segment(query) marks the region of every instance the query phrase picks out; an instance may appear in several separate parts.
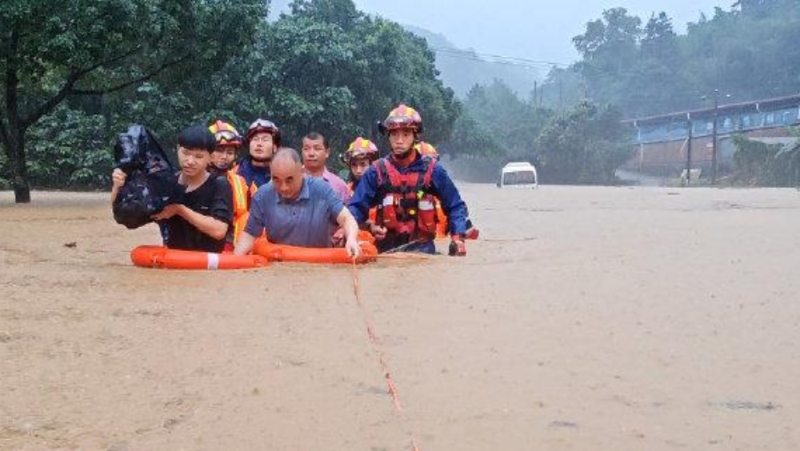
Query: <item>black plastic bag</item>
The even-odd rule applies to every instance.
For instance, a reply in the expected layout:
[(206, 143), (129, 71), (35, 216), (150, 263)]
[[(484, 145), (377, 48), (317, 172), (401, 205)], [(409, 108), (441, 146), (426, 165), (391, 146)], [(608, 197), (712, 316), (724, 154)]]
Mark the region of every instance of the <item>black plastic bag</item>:
[(154, 221), (150, 217), (163, 210), (166, 205), (177, 202), (182, 194), (182, 190), (177, 181), (176, 171), (160, 145), (149, 130), (139, 125), (132, 125), (126, 133), (120, 134), (114, 150), (117, 167), (127, 174), (126, 182), (120, 189), (112, 207), (115, 221), (132, 230)]

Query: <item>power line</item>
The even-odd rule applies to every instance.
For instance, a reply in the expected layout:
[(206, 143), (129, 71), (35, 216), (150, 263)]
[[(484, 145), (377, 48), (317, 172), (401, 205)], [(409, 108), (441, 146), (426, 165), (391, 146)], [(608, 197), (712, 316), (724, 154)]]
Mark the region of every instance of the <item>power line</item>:
[[(450, 57), (487, 63), (507, 65), (534, 70), (541, 70), (543, 65), (549, 68), (558, 68), (569, 69), (573, 65), (563, 63), (539, 60), (533, 60), (524, 58), (482, 53), (452, 48), (446, 48), (428, 47), (436, 53)], [(617, 75), (618, 72), (593, 68), (594, 75), (602, 74), (611, 75)]]
[[(552, 68), (569, 68), (573, 65), (563, 63), (541, 60), (536, 60), (512, 56), (474, 52), (470, 50), (465, 50), (454, 48), (448, 48), (428, 46), (431, 50), (438, 54), (459, 59), (514, 66), (532, 70), (541, 70), (543, 65)], [(660, 95), (637, 93), (631, 93), (624, 97), (626, 101), (631, 102), (665, 101), (665, 97)], [(577, 71), (576, 75), (586, 76), (609, 75), (618, 75), (618, 71), (606, 70), (589, 66), (589, 70), (592, 74), (581, 74), (582, 71)], [(692, 93), (673, 93), (668, 96), (669, 99), (683, 99), (687, 100), (696, 98), (696, 94)], [(543, 91), (548, 88), (553, 89), (557, 85), (554, 83), (550, 84), (544, 83), (540, 86)]]
[(540, 60), (535, 60), (518, 57), (493, 54), (489, 54), (452, 48), (446, 48), (430, 47), (434, 52), (459, 57), (487, 62), (492, 62), (529, 67), (545, 66), (556, 67), (569, 67), (569, 64)]

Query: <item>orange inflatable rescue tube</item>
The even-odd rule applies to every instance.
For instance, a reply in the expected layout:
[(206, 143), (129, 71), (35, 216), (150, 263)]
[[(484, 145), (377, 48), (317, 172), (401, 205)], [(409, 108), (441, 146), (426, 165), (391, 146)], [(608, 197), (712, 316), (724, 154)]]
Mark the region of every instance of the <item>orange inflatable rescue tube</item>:
[[(352, 263), (353, 259), (344, 248), (311, 248), (276, 244), (268, 242), (266, 239), (260, 238), (255, 241), (253, 249), (253, 254), (267, 258), (270, 262), (298, 262), (332, 264), (341, 264)], [(359, 242), (362, 252), (360, 257), (355, 262), (360, 264), (368, 262), (375, 261), (378, 253), (376, 247), (371, 243), (364, 241)]]
[(358, 238), (359, 242), (368, 242), (374, 244), (375, 240), (374, 236), (368, 231), (362, 230), (360, 230), (358, 234)]
[(196, 270), (225, 270), (255, 268), (267, 266), (269, 262), (267, 258), (257, 255), (236, 256), (232, 254), (224, 253), (220, 254), (173, 249), (169, 249), (163, 246), (140, 246), (133, 249), (130, 254), (131, 259), (135, 266), (158, 268)]

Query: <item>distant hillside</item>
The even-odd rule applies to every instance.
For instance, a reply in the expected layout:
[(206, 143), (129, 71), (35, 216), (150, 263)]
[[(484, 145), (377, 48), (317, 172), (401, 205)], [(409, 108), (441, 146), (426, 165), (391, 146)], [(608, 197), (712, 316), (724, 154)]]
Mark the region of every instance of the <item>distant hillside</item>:
[[(441, 74), (441, 78), (445, 85), (453, 89), (458, 97), (463, 98), (475, 84), (488, 85), (492, 83), (494, 79), (500, 79), (519, 95), (522, 99), (528, 99), (533, 91), (535, 81), (541, 80), (542, 76), (536, 69), (489, 61), (477, 55), (471, 50), (459, 49), (444, 36), (415, 26), (403, 25), (405, 29), (427, 40), (429, 47), (436, 52), (436, 65)], [(288, 13), (291, 0), (272, 0), (269, 16), (271, 20), (276, 20), (280, 13)]]
[(515, 91), (524, 99), (529, 98), (534, 88), (534, 83), (542, 78), (537, 69), (496, 62), (488, 61), (475, 54), (472, 50), (459, 49), (447, 40), (445, 36), (420, 28), (407, 25), (403, 25), (407, 30), (427, 40), (428, 44), (436, 53), (436, 65), (441, 73), (441, 77), (445, 84), (453, 89), (459, 97), (463, 98), (466, 94), (475, 84), (488, 85), (492, 83), (494, 79), (500, 79)]

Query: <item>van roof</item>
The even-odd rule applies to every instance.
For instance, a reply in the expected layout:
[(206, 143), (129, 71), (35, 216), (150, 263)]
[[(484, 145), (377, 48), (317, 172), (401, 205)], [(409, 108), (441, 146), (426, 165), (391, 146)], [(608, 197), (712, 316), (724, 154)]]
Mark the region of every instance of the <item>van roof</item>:
[(509, 168), (534, 168), (534, 167), (531, 163), (527, 162), (508, 162), (504, 167), (504, 169)]

